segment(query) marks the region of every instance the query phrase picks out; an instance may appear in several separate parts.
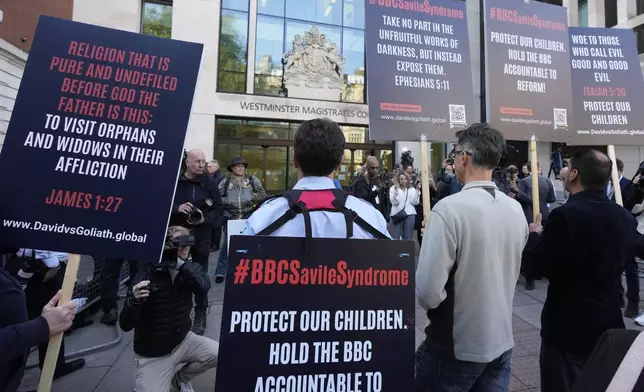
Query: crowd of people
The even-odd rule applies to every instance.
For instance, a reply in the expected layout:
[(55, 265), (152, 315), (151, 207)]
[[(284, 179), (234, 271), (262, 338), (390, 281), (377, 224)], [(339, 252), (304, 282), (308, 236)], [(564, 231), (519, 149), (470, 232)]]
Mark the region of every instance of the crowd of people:
[[(530, 173), (530, 162), (519, 168), (500, 166), (507, 145), (500, 132), (486, 124), (475, 124), (456, 133), (458, 141), (438, 172), (428, 178), (432, 213), (427, 223), (423, 219), (421, 176), (407, 153), (391, 173), (381, 170), (377, 157), (369, 156), (347, 192), (339, 190), (335, 176), (342, 164), (346, 142), (340, 126), (330, 120), (316, 119), (301, 123), (294, 138), (294, 165), (300, 179), (291, 191), (268, 199), (260, 180), (247, 172), (248, 165), (241, 156), (232, 159), (223, 174), (217, 160), (207, 162), (202, 150), (189, 150), (177, 184), (162, 261), (154, 265), (128, 260), (132, 277), (122, 311), (118, 311), (119, 272), (125, 260), (104, 260), (100, 273), (102, 322), (134, 333), (135, 389), (139, 392), (192, 392), (191, 379), (218, 365), (218, 342), (203, 336), (207, 326), (210, 287), (225, 282), (228, 264), (227, 221), (245, 219), (246, 235), (412, 240), (415, 232), (421, 247), (416, 275), (416, 295), (430, 322), (416, 354), (416, 392), (508, 391), (513, 341), (512, 314), (515, 288), (522, 272), (529, 290), (537, 279), (548, 279), (549, 287), (542, 315), (540, 366), (542, 392), (605, 391), (618, 372), (622, 381), (628, 377), (617, 370), (638, 335), (625, 331), (620, 306), (626, 307), (625, 316), (639, 316), (639, 279), (635, 257), (644, 256), (644, 244), (639, 242), (644, 232), (644, 191), (640, 186), (641, 169), (632, 180), (622, 178), (623, 163), (617, 159), (624, 207), (614, 202), (615, 189), (610, 180), (613, 161), (597, 150), (579, 150), (567, 162), (553, 156), (554, 172), (563, 182), (568, 195), (566, 203), (556, 208), (554, 185), (537, 164), (538, 173)], [(58, 305), (67, 254), (32, 249), (2, 250), (11, 255), (0, 269), (0, 301), (9, 307), (0, 314), (0, 391), (15, 392), (19, 386), (29, 348), (39, 346), (41, 367), (49, 338), (70, 328), (79, 305), (74, 302)], [(308, 210), (306, 205), (292, 202), (294, 195), (327, 191), (334, 202), (324, 208)], [(83, 358), (65, 363), (63, 346), (54, 377), (61, 377), (85, 366)], [(537, 176), (540, 213), (535, 220), (532, 201), (533, 175)], [(644, 390), (644, 377), (636, 370), (631, 390)], [(211, 252), (220, 251), (214, 273), (208, 269)], [(622, 271), (627, 274), (626, 302), (622, 285)]]

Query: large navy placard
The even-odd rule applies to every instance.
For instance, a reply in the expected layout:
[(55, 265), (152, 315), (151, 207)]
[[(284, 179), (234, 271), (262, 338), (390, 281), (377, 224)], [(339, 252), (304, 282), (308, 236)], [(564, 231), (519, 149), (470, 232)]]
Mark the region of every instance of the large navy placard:
[(340, 391), (349, 392), (410, 391), (414, 389), (415, 306), (414, 283), (414, 243), (410, 241), (390, 241), (311, 238), (310, 251), (306, 251), (304, 238), (257, 236), (231, 236), (230, 259), (225, 290), (216, 381), (216, 391), (254, 392), (259, 391)]
[(570, 143), (580, 145), (640, 145), (644, 144), (644, 86), (637, 50), (635, 36), (630, 29), (598, 28), (586, 28), (572, 27), (568, 30), (570, 34), (572, 85), (575, 120), (575, 131), (570, 133)]
[(566, 8), (533, 0), (485, 0), (485, 27), (486, 87), (488, 122), (501, 131), (508, 140), (527, 140), (534, 134), (539, 141), (564, 142), (568, 139), (573, 120), (572, 111), (567, 15)]
[(0, 180), (3, 190), (0, 197), (1, 238), (4, 245), (158, 262), (163, 244), (195, 88), (203, 45), (147, 36), (43, 16), (40, 20), (17, 97), (0, 159)]
[(474, 102), (469, 47), (466, 2), (456, 0), (434, 0), (430, 2), (370, 0), (366, 4), (367, 76), (369, 116), (369, 134), (371, 139), (415, 141), (420, 140), (423, 133), (430, 141), (455, 141), (455, 130), (465, 128), (469, 122), (478, 122), (473, 117), (473, 106)]

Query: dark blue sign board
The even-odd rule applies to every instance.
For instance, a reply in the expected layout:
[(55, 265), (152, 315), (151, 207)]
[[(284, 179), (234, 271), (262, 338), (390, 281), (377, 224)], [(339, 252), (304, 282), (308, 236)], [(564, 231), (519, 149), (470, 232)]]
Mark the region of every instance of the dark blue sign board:
[(457, 0), (434, 0), (430, 2), (396, 2), (388, 0), (370, 0), (366, 2), (366, 43), (369, 119), (369, 134), (371, 139), (380, 140), (419, 141), (423, 134), (431, 141), (454, 142), (456, 131), (475, 121), (473, 111), (474, 103), (467, 20), (466, 2)]
[(187, 130), (203, 45), (159, 38), (42, 16), (39, 22), (16, 100), (0, 159), (0, 217), (3, 221), (0, 236), (3, 245), (157, 262), (160, 258)]
[(572, 85), (575, 120), (575, 131), (571, 132), (569, 144), (584, 145), (644, 145), (644, 82), (638, 56), (635, 36), (630, 29), (569, 27), (570, 34)]
[(225, 289), (215, 390), (243, 392), (266, 391), (414, 391), (415, 312), (414, 245), (412, 241), (389, 241), (341, 239), (313, 239), (309, 253), (305, 253), (304, 238), (295, 238), (258, 236), (231, 236), (228, 275)]
[(567, 16), (566, 8), (533, 0), (485, 0), (485, 38), (487, 121), (511, 140), (528, 140), (533, 134), (539, 141), (552, 142), (566, 142), (573, 124)]

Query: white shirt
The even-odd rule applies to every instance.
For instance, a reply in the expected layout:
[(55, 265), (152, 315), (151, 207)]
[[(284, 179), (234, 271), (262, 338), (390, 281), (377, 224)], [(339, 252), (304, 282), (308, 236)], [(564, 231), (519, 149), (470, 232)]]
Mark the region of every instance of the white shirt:
[[(53, 251), (35, 250), (35, 259), (42, 260), (45, 265), (49, 268), (56, 267), (61, 262), (66, 262), (68, 259), (68, 253), (57, 252)], [(34, 250), (21, 248), (16, 254), (20, 257), (31, 257)]]
[(390, 216), (393, 216), (404, 209), (407, 215), (416, 215), (416, 211), (414, 206), (419, 204), (420, 194), (417, 189), (414, 188), (400, 189), (393, 185), (390, 189), (389, 194), (390, 200), (392, 204)]
[[(312, 237), (329, 238), (346, 238), (346, 228), (345, 217), (341, 212), (318, 211), (311, 211)], [(263, 204), (246, 222), (245, 235), (254, 235), (260, 232), (283, 215), (289, 208), (287, 198), (277, 198)], [(345, 206), (357, 213), (360, 217), (382, 233), (389, 237), (387, 229), (387, 224), (382, 214), (369, 203), (361, 199), (348, 195)], [(304, 217), (299, 214), (270, 235), (276, 236), (289, 237), (305, 237)], [(333, 181), (327, 177), (304, 177), (297, 182), (293, 189), (300, 190), (318, 190), (335, 189)], [(354, 224), (353, 238), (362, 239), (373, 239), (374, 237), (355, 223)]]

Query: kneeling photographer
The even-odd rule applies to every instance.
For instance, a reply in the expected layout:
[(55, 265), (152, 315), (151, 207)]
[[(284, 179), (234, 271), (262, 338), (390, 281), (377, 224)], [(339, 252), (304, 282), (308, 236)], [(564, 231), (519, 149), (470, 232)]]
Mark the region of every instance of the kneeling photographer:
[(155, 264), (141, 264), (135, 280), (132, 292), (127, 298), (120, 316), (119, 323), (122, 330), (127, 332), (134, 329), (135, 388), (137, 392), (180, 391), (192, 391), (190, 380), (211, 368), (215, 367), (217, 363), (218, 343), (208, 338), (197, 335), (190, 331), (193, 293), (197, 298), (208, 292), (211, 285), (201, 266), (188, 260), (190, 248), (194, 243), (194, 238), (185, 227), (172, 226), (168, 230), (167, 238), (161, 263)]
[[(221, 197), (216, 184), (205, 172), (205, 155), (200, 150), (191, 150), (186, 154), (185, 169), (181, 174), (176, 189), (170, 222), (171, 226), (182, 226), (188, 228), (195, 237), (195, 242), (191, 249), (192, 261), (200, 265), (207, 275), (208, 269), (212, 228), (223, 219), (223, 206)], [(204, 333), (206, 326), (206, 313), (208, 305), (208, 292), (195, 297), (195, 318), (192, 331), (200, 336)]]

